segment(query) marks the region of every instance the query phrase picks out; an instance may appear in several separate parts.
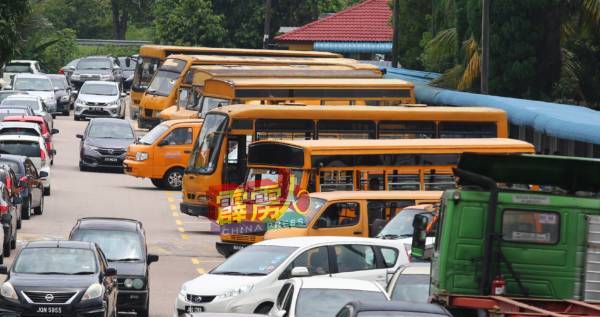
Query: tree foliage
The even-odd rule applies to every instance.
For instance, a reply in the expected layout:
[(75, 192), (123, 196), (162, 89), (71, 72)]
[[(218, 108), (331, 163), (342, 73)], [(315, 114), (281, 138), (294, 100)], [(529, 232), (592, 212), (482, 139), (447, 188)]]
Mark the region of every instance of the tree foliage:
[(162, 43), (171, 43), (181, 45), (222, 46), (226, 35), (226, 31), (223, 24), (223, 15), (216, 14), (213, 9), (211, 1), (205, 0), (158, 0), (155, 4), (154, 11), (155, 17), (154, 24), (156, 32), (157, 40)]
[(26, 1), (2, 1), (0, 4), (0, 64), (3, 64), (11, 59), (17, 47), (16, 43), (18, 43), (20, 39), (18, 31), (18, 26), (27, 15), (30, 9), (29, 3)]

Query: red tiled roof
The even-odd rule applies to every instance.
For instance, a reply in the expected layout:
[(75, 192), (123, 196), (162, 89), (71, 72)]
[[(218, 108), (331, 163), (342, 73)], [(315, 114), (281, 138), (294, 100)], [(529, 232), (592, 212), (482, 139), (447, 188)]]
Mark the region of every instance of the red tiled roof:
[(392, 28), (390, 24), (391, 10), (388, 4), (388, 0), (366, 0), (347, 9), (320, 20), (314, 21), (295, 30), (275, 37), (275, 40), (282, 41), (316, 41), (373, 42), (389, 42), (392, 38)]

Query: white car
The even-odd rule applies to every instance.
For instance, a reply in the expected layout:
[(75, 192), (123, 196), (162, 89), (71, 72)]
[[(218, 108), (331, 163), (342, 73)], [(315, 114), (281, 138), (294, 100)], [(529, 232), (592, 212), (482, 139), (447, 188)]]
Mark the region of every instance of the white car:
[(273, 306), (275, 297), (287, 279), (299, 276), (330, 275), (337, 278), (351, 278), (376, 282), (383, 286), (387, 285), (388, 279), (399, 267), (407, 264), (409, 259), (402, 242), (398, 240), (388, 240), (369, 238), (320, 236), (322, 237), (298, 237), (266, 240), (244, 248), (227, 259), (220, 265), (209, 272), (183, 284), (180, 292), (176, 299), (176, 315), (188, 312), (196, 312), (201, 310), (211, 312), (260, 313), (268, 313)]
[(75, 101), (75, 109), (74, 120), (78, 120), (95, 117), (125, 118), (125, 111), (126, 106), (123, 98), (125, 94), (120, 92), (118, 83), (110, 81), (86, 81), (83, 84)]
[(43, 101), (39, 96), (25, 95), (11, 95), (3, 100), (0, 105), (8, 107), (12, 105), (19, 106), (28, 106), (34, 111), (34, 115), (42, 117), (46, 122), (49, 129), (53, 129), (53, 116), (50, 112), (46, 105)]
[(427, 303), (429, 296), (431, 262), (413, 262), (406, 266), (400, 267), (390, 280), (390, 281), (387, 287), (387, 291), (392, 300), (408, 302)]
[(26, 135), (43, 137), (43, 135), (39, 125), (35, 123), (29, 122), (22, 122), (13, 121), (9, 122), (0, 122), (0, 135)]
[(275, 304), (268, 316), (281, 317), (290, 317), (333, 316), (350, 301), (360, 301), (364, 302), (385, 301), (390, 299), (384, 289), (378, 283), (361, 280), (324, 277), (313, 277), (309, 278), (294, 278), (287, 281), (283, 286), (275, 299)]
[(52, 113), (56, 112), (57, 105), (54, 87), (51, 80), (46, 75), (40, 74), (18, 74), (13, 77), (12, 89), (21, 91), (25, 91), (30, 95), (39, 96), (47, 107), (49, 112)]
[(42, 73), (40, 65), (38, 61), (32, 60), (12, 60), (3, 66), (2, 86), (10, 85), (14, 76), (15, 75), (21, 73), (28, 73), (35, 74)]
[(50, 195), (51, 186), (50, 185), (50, 168), (51, 160), (45, 145), (45, 141), (43, 137), (26, 135), (0, 135), (0, 154), (7, 154), (20, 155), (29, 157), (41, 175), (44, 174), (41, 178), (43, 182), (45, 196)]

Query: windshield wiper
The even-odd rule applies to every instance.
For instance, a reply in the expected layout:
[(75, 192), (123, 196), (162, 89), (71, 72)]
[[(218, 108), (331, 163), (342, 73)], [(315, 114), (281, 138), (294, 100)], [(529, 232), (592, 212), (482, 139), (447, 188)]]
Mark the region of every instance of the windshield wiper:
[(265, 273), (251, 272), (247, 273), (232, 271), (223, 271), (221, 272), (212, 272), (212, 274), (232, 275), (241, 276), (262, 276), (266, 275)]
[(66, 273), (64, 274), (73, 275), (88, 275), (96, 273), (92, 271), (79, 271), (81, 272), (70, 273)]
[(395, 234), (386, 234), (382, 235), (378, 235), (378, 238), (387, 239), (396, 239), (400, 237), (399, 235)]
[(137, 261), (142, 260), (139, 258), (124, 258), (120, 259), (108, 259), (108, 261), (113, 262), (126, 262)]

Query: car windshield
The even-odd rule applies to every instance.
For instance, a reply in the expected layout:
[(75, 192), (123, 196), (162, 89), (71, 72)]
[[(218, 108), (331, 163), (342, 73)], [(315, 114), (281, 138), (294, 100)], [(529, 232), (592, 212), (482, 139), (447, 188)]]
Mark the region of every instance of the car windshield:
[(30, 91), (52, 91), (53, 89), (52, 85), (50, 80), (45, 78), (17, 78), (15, 81), (14, 88), (15, 90)]
[(0, 135), (23, 135), (36, 136), (40, 136), (40, 135), (36, 130), (31, 128), (13, 127), (6, 127), (4, 128), (0, 128)]
[(148, 93), (154, 95), (168, 96), (171, 92), (180, 74), (176, 72), (164, 70), (159, 70), (152, 80), (147, 90)]
[(0, 119), (3, 120), (4, 120), (4, 118), (11, 116), (16, 116), (27, 115), (27, 113), (25, 109), (0, 109)]
[(13, 73), (32, 73), (32, 71), (31, 67), (29, 63), (10, 63), (12, 64), (7, 64), (4, 68), (4, 72)]
[(121, 139), (133, 139), (134, 135), (132, 130), (130, 126), (125, 124), (103, 123), (96, 122), (91, 125), (88, 137), (93, 138), (98, 138)]
[(103, 84), (99, 84), (85, 83), (81, 89), (79, 94), (101, 95), (114, 96), (118, 94), (118, 89), (116, 85)]
[(421, 209), (404, 209), (398, 214), (389, 221), (377, 236), (381, 238), (395, 238), (412, 237), (413, 231), (413, 220), (416, 214), (422, 214), (428, 217), (431, 222), (433, 215), (431, 212), (425, 212)]
[(8, 98), (4, 100), (3, 100), (1, 104), (0, 105), (2, 107), (17, 106), (28, 106), (32, 108), (34, 110), (40, 110), (41, 107), (37, 100), (33, 99), (18, 99)]
[(107, 59), (83, 59), (78, 62), (77, 67), (78, 70), (101, 69), (110, 69), (111, 65), (110, 61)]
[(297, 248), (295, 247), (290, 247), (266, 245), (251, 245), (241, 250), (225, 260), (222, 264), (217, 267), (210, 272), (212, 274), (257, 276), (269, 274), (285, 261)]
[(51, 77), (51, 80), (54, 87), (57, 87), (61, 89), (65, 89), (67, 87), (67, 83), (65, 78), (59, 77)]
[(213, 172), (216, 166), (218, 154), (218, 149), (222, 139), (227, 123), (227, 117), (219, 114), (209, 114), (205, 119), (200, 132), (196, 146), (194, 148), (193, 155), (190, 156), (190, 164), (196, 172), (209, 174)]
[(111, 230), (99, 230), (83, 229), (81, 230), (77, 230), (72, 238), (74, 240), (92, 242), (96, 243), (104, 253), (109, 261), (142, 261), (144, 258), (141, 240), (139, 236), (136, 232)]
[(387, 301), (385, 294), (381, 292), (358, 290), (336, 289), (318, 289), (304, 288), (299, 291), (296, 306), (295, 315), (299, 317), (326, 316), (333, 316), (345, 305), (351, 301), (360, 301), (364, 302), (379, 301)]
[(18, 141), (14, 141), (7, 140), (3, 141), (0, 141), (0, 154), (9, 154), (20, 155), (30, 157), (39, 157), (41, 156), (39, 143), (34, 141), (24, 141), (26, 140)]
[(430, 279), (429, 275), (421, 274), (400, 274), (391, 295), (392, 300), (406, 301), (411, 302), (427, 303), (429, 292), (429, 287)]
[(87, 249), (53, 248), (24, 248), (16, 259), (13, 268), (13, 273), (44, 274), (62, 274), (67, 275), (94, 274), (98, 270), (95, 257), (92, 251)]
[(225, 99), (215, 98), (213, 97), (203, 96), (200, 102), (201, 112), (200, 117), (203, 118), (205, 117), (206, 113), (220, 106), (225, 106), (230, 104), (230, 101)]
[(139, 142), (143, 144), (149, 145), (154, 143), (158, 138), (164, 134), (164, 132), (168, 130), (169, 128), (168, 126), (164, 124), (160, 124), (151, 130), (141, 138)]

